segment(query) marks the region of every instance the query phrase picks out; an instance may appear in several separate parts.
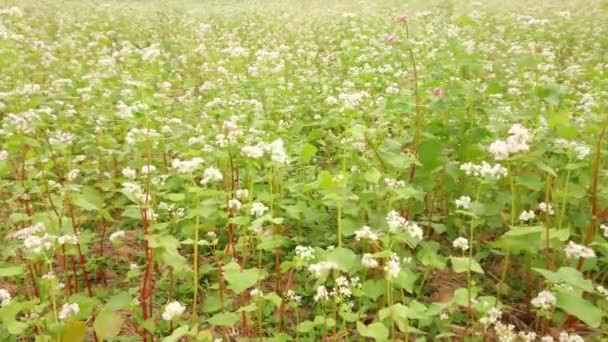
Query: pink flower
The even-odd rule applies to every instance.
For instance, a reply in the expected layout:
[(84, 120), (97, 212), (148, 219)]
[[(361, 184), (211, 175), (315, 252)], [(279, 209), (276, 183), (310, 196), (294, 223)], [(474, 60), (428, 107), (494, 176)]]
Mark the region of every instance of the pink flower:
[(446, 91), (442, 88), (438, 87), (438, 88), (433, 89), (433, 95), (439, 97), (440, 97), (444, 96), (445, 92)]
[(401, 22), (405, 22), (407, 20), (407, 16), (402, 14), (403, 15), (399, 15), (397, 18), (398, 21)]
[(391, 34), (386, 38), (388, 43), (392, 43), (396, 42), (398, 38), (396, 34)]

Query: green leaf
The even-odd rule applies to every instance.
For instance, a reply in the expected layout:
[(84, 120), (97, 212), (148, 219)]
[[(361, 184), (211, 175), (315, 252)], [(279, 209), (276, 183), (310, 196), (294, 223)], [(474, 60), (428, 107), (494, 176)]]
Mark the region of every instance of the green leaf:
[(365, 296), (375, 301), (375, 300), (386, 293), (386, 280), (382, 279), (374, 280), (370, 279), (365, 281), (362, 285), (362, 290)]
[(383, 323), (377, 322), (372, 323), (366, 326), (363, 322), (357, 322), (357, 330), (361, 336), (366, 337), (373, 338), (376, 342), (383, 341), (388, 341), (389, 332), (387, 327)]
[(555, 272), (539, 268), (531, 268), (536, 272), (540, 273), (545, 279), (554, 284), (565, 283), (584, 291), (591, 292), (594, 290), (592, 281), (588, 279), (585, 279), (582, 273), (574, 268), (570, 267), (561, 267)]
[(418, 149), (418, 153), (420, 161), (424, 169), (428, 170), (432, 170), (441, 164), (441, 154), (443, 146), (439, 141), (435, 140), (425, 140), (419, 145)]
[(61, 342), (81, 342), (85, 340), (87, 333), (87, 327), (83, 322), (79, 321), (72, 321), (67, 323), (61, 337)]
[(20, 266), (8, 266), (10, 267), (6, 267), (0, 268), (0, 277), (12, 277), (20, 275), (24, 273), (24, 268)]
[(317, 151), (317, 149), (315, 146), (308, 143), (304, 143), (302, 147), (301, 154), (301, 160), (303, 164), (308, 164), (311, 160), (314, 155)]
[(162, 342), (176, 342), (180, 341), (180, 339), (188, 334), (189, 330), (189, 326), (187, 325), (182, 325), (173, 331), (171, 335), (166, 337), (162, 339)]
[(356, 254), (352, 250), (342, 247), (338, 247), (331, 251), (327, 256), (327, 260), (335, 263), (338, 269), (346, 273), (348, 273), (356, 270), (360, 264), (360, 262)]
[(74, 194), (72, 197), (72, 203), (76, 206), (82, 209), (89, 210), (97, 210), (98, 208), (96, 205), (88, 201), (83, 194)]
[(473, 258), (472, 260), (468, 257), (456, 257), (452, 256), (450, 258), (453, 268), (456, 273), (462, 273), (466, 272), (469, 268), (469, 260), (470, 262), (471, 271), (483, 274), (484, 272), (482, 268), (478, 262)]
[(117, 312), (105, 307), (100, 312), (96, 318), (93, 327), (98, 338), (98, 339), (102, 341), (108, 338), (112, 337), (116, 337), (120, 333), (124, 320), (122, 316)]
[(313, 330), (315, 326), (315, 323), (309, 320), (305, 320), (305, 321), (299, 323), (297, 327), (297, 331), (303, 333), (307, 333)]
[(557, 302), (555, 307), (561, 308), (569, 314), (575, 316), (593, 328), (598, 328), (602, 322), (603, 312), (601, 309), (595, 306), (590, 302), (570, 292), (558, 292), (556, 295)]
[(368, 183), (377, 184), (381, 176), (381, 174), (377, 169), (373, 168), (366, 171), (363, 176), (364, 178)]
[(239, 294), (243, 292), (249, 288), (254, 286), (260, 278), (260, 271), (256, 268), (241, 270), (239, 266), (235, 267), (229, 267), (229, 263), (225, 268), (224, 276), (226, 280), (229, 284), (229, 288), (237, 294)]
[(435, 241), (422, 241), (420, 244), (420, 248), (418, 252), (416, 257), (423, 265), (427, 267), (436, 268), (441, 270), (445, 268), (446, 266), (445, 258), (437, 253), (440, 247), (439, 243)]
[(219, 313), (211, 317), (208, 321), (208, 323), (214, 326), (218, 326), (231, 327), (240, 319), (240, 315), (236, 313), (230, 312), (227, 312), (223, 313)]
[(185, 198), (185, 194), (181, 193), (170, 193), (172, 194), (168, 194), (164, 197), (173, 202), (180, 202), (184, 200)]

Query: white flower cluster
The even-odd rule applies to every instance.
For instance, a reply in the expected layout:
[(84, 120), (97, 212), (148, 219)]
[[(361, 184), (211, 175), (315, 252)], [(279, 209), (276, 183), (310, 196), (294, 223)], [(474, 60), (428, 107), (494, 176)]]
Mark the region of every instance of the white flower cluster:
[(265, 214), (268, 210), (269, 208), (262, 203), (258, 202), (255, 202), (251, 204), (250, 212), (252, 216), (260, 217)]
[(551, 203), (540, 202), (538, 205), (538, 210), (545, 213), (549, 215), (554, 215), (555, 213), (553, 206)]
[(495, 324), (498, 322), (502, 315), (502, 312), (498, 309), (495, 307), (493, 307), (488, 310), (487, 315), (486, 315), (479, 320), (481, 324), (488, 326)]
[(571, 141), (564, 139), (555, 139), (554, 144), (559, 148), (571, 151), (573, 151), (578, 159), (581, 160), (585, 159), (591, 152), (591, 149), (587, 145), (580, 143), (576, 141)]
[(414, 222), (408, 221), (397, 212), (393, 210), (388, 213), (386, 217), (386, 221), (388, 225), (390, 232), (395, 233), (401, 230), (403, 230), (409, 234), (413, 238), (421, 240), (423, 237), (423, 229)]
[(209, 167), (205, 169), (203, 173), (203, 177), (200, 182), (201, 185), (206, 185), (211, 182), (218, 182), (222, 180), (223, 176), (220, 170), (214, 167)]
[(455, 204), (458, 209), (462, 209), (466, 210), (470, 208), (471, 200), (472, 199), (468, 196), (462, 196), (455, 200)]
[(0, 289), (0, 306), (5, 306), (9, 304), (11, 302), (12, 298), (9, 292), (5, 289)]
[(519, 215), (519, 219), (522, 221), (527, 222), (535, 218), (536, 216), (533, 210), (525, 210)]
[(238, 199), (233, 198), (228, 201), (228, 208), (232, 210), (238, 211), (241, 208), (242, 204)]
[(318, 287), (317, 286), (316, 292), (313, 298), (315, 302), (319, 302), (325, 300), (329, 298), (329, 293), (326, 287), (322, 285)]
[(366, 253), (362, 256), (361, 264), (366, 268), (376, 268), (379, 266), (379, 262), (374, 258), (373, 258), (372, 254)]
[(577, 334), (573, 333), (561, 332), (559, 336), (559, 342), (585, 342), (584, 338)]
[(401, 180), (398, 180), (390, 178), (384, 178), (384, 181), (387, 186), (391, 188), (397, 188), (404, 187), (405, 185), (405, 181)]
[(547, 310), (551, 309), (556, 303), (556, 298), (555, 296), (552, 292), (545, 290), (543, 291), (542, 291), (535, 297), (531, 300), (531, 304), (535, 307), (540, 309)]
[(121, 173), (124, 177), (128, 179), (133, 180), (135, 179), (137, 175), (135, 170), (129, 167), (127, 167), (122, 169)]
[(62, 307), (58, 315), (59, 319), (61, 320), (65, 320), (70, 317), (79, 313), (80, 312), (80, 308), (78, 304), (76, 303), (65, 303)]
[(360, 241), (362, 239), (368, 239), (374, 241), (375, 241), (379, 239), (379, 235), (375, 232), (373, 232), (369, 226), (364, 225), (364, 226), (355, 231), (355, 239), (356, 241)]
[(199, 168), (204, 161), (202, 158), (201, 158), (196, 157), (189, 160), (183, 160), (177, 159), (177, 158), (172, 160), (172, 166), (178, 173), (183, 174), (188, 174), (193, 172)]
[(117, 240), (125, 237), (125, 232), (122, 230), (118, 230), (114, 232), (109, 236), (109, 241), (112, 242), (116, 242)]
[(168, 303), (165, 308), (163, 313), (162, 314), (162, 319), (166, 321), (171, 321), (173, 318), (181, 316), (184, 312), (186, 308), (182, 304), (177, 301), (173, 301), (169, 303)]
[(320, 262), (313, 264), (309, 265), (308, 270), (311, 273), (316, 277), (318, 278), (319, 277), (326, 271), (337, 268), (337, 264), (333, 262), (329, 261), (320, 261)]
[(603, 235), (606, 238), (608, 238), (608, 224), (601, 224), (600, 227), (601, 231), (602, 229)]
[(126, 193), (131, 194), (136, 201), (141, 204), (142, 203), (146, 203), (148, 199), (149, 201), (149, 196), (147, 196), (142, 187), (139, 183), (135, 182), (123, 182), (122, 184), (122, 188)]
[(26, 251), (33, 254), (40, 254), (44, 250), (50, 250), (57, 237), (53, 235), (44, 232), (46, 227), (41, 223), (37, 223), (33, 225), (22, 229), (16, 232), (13, 236), (16, 239), (23, 240), (23, 246)]
[(303, 246), (300, 245), (296, 246), (295, 251), (296, 255), (302, 259), (302, 260), (307, 261), (314, 259), (315, 253), (314, 249), (310, 246)]
[(582, 258), (584, 259), (593, 258), (596, 256), (594, 251), (590, 248), (586, 247), (587, 246), (577, 244), (570, 240), (564, 250), (567, 258)]
[(242, 201), (248, 199), (249, 195), (249, 191), (246, 189), (239, 189), (235, 191), (235, 195), (237, 198), (238, 199)]
[(461, 251), (465, 251), (469, 249), (469, 244), (467, 239), (463, 237), (458, 237), (453, 241), (452, 246), (457, 249), (460, 249)]
[(74, 235), (62, 235), (64, 236), (60, 236), (57, 238), (57, 242), (59, 245), (72, 244), (70, 245), (75, 245), (79, 243), (78, 237)]
[(386, 264), (384, 268), (384, 270), (388, 279), (393, 279), (397, 277), (401, 271), (401, 264), (400, 259), (396, 253), (392, 253), (392, 254), (390, 258)]
[(484, 161), (480, 164), (474, 164), (469, 162), (465, 163), (460, 166), (460, 170), (464, 171), (466, 175), (471, 176), (486, 178), (500, 179), (507, 176), (508, 172), (506, 168), (499, 164), (492, 165)]
[(302, 297), (298, 295), (292, 290), (291, 289), (286, 292), (286, 297), (288, 301), (289, 302), (295, 304), (300, 304)]
[(268, 144), (262, 143), (258, 143), (254, 145), (249, 145), (241, 147), (241, 153), (246, 157), (254, 159), (258, 159), (262, 157), (266, 154), (270, 155), (271, 160), (279, 164), (288, 164), (288, 159), (287, 154), (284, 145), (283, 140), (279, 138)]
[(494, 156), (495, 160), (503, 160), (508, 158), (510, 154), (513, 154), (528, 151), (529, 149), (528, 141), (530, 140), (530, 134), (526, 128), (519, 124), (514, 124), (509, 131), (509, 136), (506, 141), (502, 140), (496, 140), (489, 146), (488, 151)]

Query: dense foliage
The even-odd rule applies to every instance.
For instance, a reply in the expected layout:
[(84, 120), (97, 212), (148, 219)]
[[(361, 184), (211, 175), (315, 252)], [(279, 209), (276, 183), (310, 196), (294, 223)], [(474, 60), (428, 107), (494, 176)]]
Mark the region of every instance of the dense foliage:
[(0, 255), (0, 340), (5, 341), (229, 341), (233, 340), (312, 341), (390, 340), (561, 341), (601, 340), (608, 329), (608, 146), (608, 30), (606, 5), (596, 1), (489, 4), (445, 0), (417, 6), (390, 1), (324, 3), (295, 1), (164, 4), (126, 3), (8, 4), (0, 9), (0, 230), (4, 240)]

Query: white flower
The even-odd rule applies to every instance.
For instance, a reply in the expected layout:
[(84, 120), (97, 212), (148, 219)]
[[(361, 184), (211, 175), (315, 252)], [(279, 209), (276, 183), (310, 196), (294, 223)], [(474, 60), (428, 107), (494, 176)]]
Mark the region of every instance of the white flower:
[(608, 289), (600, 285), (599, 284), (596, 288), (597, 290), (600, 294), (608, 299)]
[(548, 310), (553, 307), (556, 303), (556, 298), (555, 296), (552, 292), (545, 290), (541, 292), (536, 296), (536, 297), (531, 300), (531, 303), (534, 307), (545, 310)]
[(387, 263), (384, 268), (387, 278), (392, 279), (396, 278), (399, 274), (401, 271), (401, 265), (399, 257), (394, 253), (392, 253), (391, 257)]
[(468, 196), (462, 196), (455, 200), (455, 204), (457, 208), (463, 209), (466, 210), (470, 208), (471, 200), (472, 199)]
[(253, 289), (249, 291), (250, 296), (255, 298), (256, 297), (263, 297), (263, 292), (260, 290), (256, 288)]
[(258, 202), (255, 202), (251, 204), (251, 208), (250, 211), (251, 215), (253, 215), (257, 217), (259, 217), (263, 215), (267, 212), (269, 208), (262, 203)]
[(333, 262), (327, 261), (322, 261), (315, 264), (313, 264), (309, 265), (308, 270), (310, 272), (316, 277), (318, 278), (319, 277), (326, 271), (337, 268), (337, 264)]
[(133, 169), (129, 167), (125, 167), (121, 172), (123, 176), (127, 178), (132, 180), (136, 178), (136, 171)]
[(515, 332), (515, 326), (512, 324), (504, 324), (500, 322), (496, 322), (494, 329), (496, 333), (498, 340), (498, 342), (515, 342), (517, 337), (517, 335)]
[(150, 173), (153, 173), (156, 169), (157, 168), (153, 165), (143, 165), (141, 169), (141, 173), (142, 175), (146, 175)]
[(209, 167), (204, 170), (202, 181), (201, 179), (200, 183), (201, 185), (205, 185), (211, 182), (215, 182), (220, 181), (224, 178), (221, 172), (217, 168), (213, 167)]
[(466, 175), (484, 178), (488, 178), (499, 179), (503, 177), (507, 176), (508, 172), (506, 168), (499, 164), (492, 165), (484, 161), (483, 160), (481, 164), (465, 163), (460, 166), (460, 169), (465, 172)]
[(389, 231), (393, 232), (393, 233), (398, 231), (400, 229), (406, 224), (407, 220), (401, 216), (398, 212), (397, 212), (393, 210), (387, 214), (386, 219), (389, 229)]
[(74, 315), (79, 313), (80, 309), (78, 304), (76, 303), (65, 303), (62, 307), (60, 311), (58, 316), (60, 320), (64, 320)]
[(236, 197), (240, 200), (246, 200), (249, 196), (249, 191), (246, 189), (237, 189), (235, 193)]
[(585, 340), (580, 336), (574, 333), (569, 334), (566, 332), (561, 332), (559, 336), (559, 342), (585, 342)]
[(35, 254), (40, 254), (44, 250), (50, 250), (52, 247), (52, 243), (55, 237), (46, 233), (41, 236), (36, 236), (32, 235), (24, 239), (23, 244), (26, 251)]
[(538, 209), (542, 212), (546, 213), (549, 215), (554, 215), (554, 209), (552, 204), (543, 202), (540, 202), (538, 205)]
[(402, 180), (398, 180), (390, 178), (385, 178), (384, 181), (387, 186), (393, 188), (398, 188), (403, 187), (405, 186), (405, 182)]
[(57, 241), (59, 245), (69, 244), (74, 245), (78, 244), (78, 237), (74, 235), (64, 235), (57, 238)]
[(0, 150), (0, 161), (4, 161), (8, 159), (9, 155), (8, 151), (4, 150)]
[(68, 181), (73, 181), (79, 176), (80, 172), (80, 170), (78, 169), (72, 169), (72, 170), (68, 172), (67, 177)]
[(567, 258), (581, 258), (585, 259), (589, 258), (593, 258), (596, 256), (593, 250), (585, 246), (577, 244), (570, 240), (567, 245), (564, 249), (565, 255), (566, 253)]
[(507, 142), (506, 142), (502, 140), (495, 140), (488, 148), (488, 152), (492, 154), (493, 155), (495, 160), (503, 160), (508, 158), (509, 154), (509, 148)]
[(123, 238), (125, 237), (125, 233), (123, 230), (119, 230), (115, 232), (114, 232), (109, 236), (109, 240), (110, 242), (114, 242), (118, 239)]
[(364, 267), (369, 268), (376, 268), (379, 266), (379, 262), (375, 259), (373, 258), (371, 254), (367, 253), (365, 253), (362, 257), (361, 263)]
[(182, 174), (186, 174), (191, 173), (198, 169), (201, 165), (203, 163), (203, 159), (199, 158), (193, 158), (189, 160), (172, 159), (172, 166), (178, 173)]
[(182, 315), (184, 312), (186, 308), (181, 304), (177, 301), (172, 301), (166, 305), (164, 312), (162, 314), (162, 319), (166, 321), (171, 321), (174, 317), (178, 317)]
[(9, 292), (5, 289), (0, 289), (0, 306), (5, 306), (9, 304), (11, 302), (12, 298)]
[(302, 246), (298, 245), (295, 249), (295, 252), (297, 256), (306, 261), (314, 259), (315, 251), (313, 250), (315, 249), (310, 246)]
[(325, 286), (320, 285), (322, 286), (317, 287), (315, 297), (314, 295), (314, 300), (315, 302), (319, 302), (328, 298), (329, 296), (329, 294)]
[(271, 160), (279, 164), (287, 164), (288, 162), (287, 156), (282, 139), (281, 140), (280, 138), (275, 140), (268, 145), (266, 147), (269, 152), (271, 155)]
[(541, 336), (540, 342), (553, 342), (555, 341), (553, 337), (549, 335), (547, 335), (542, 337)]
[(359, 229), (355, 231), (355, 237), (356, 241), (360, 241), (362, 239), (368, 239), (374, 241), (378, 240), (379, 238), (378, 234), (372, 231), (370, 227), (364, 225)]
[(457, 249), (459, 249), (463, 251), (465, 251), (469, 249), (469, 244), (467, 239), (463, 237), (457, 237), (453, 242), (452, 246)]
[(482, 317), (479, 321), (483, 324), (488, 326), (497, 323), (500, 318), (501, 318), (502, 314), (502, 312), (498, 309), (495, 307), (491, 307), (488, 311), (486, 316)]
[(301, 301), (301, 296), (297, 295), (296, 295), (294, 291), (290, 289), (286, 292), (286, 296), (289, 302), (296, 304), (299, 304)]
[(602, 229), (603, 235), (606, 238), (608, 238), (608, 224), (601, 224), (600, 227), (601, 231)]
[(529, 211), (524, 211), (520, 214), (519, 219), (522, 221), (526, 222), (531, 220), (535, 218), (536, 217), (535, 213), (531, 210), (527, 210)]
[(241, 207), (242, 206), (241, 202), (237, 199), (230, 199), (228, 202), (228, 206), (230, 209), (238, 211)]
[(241, 153), (246, 157), (254, 159), (258, 159), (262, 157), (264, 155), (265, 151), (265, 146), (263, 143), (259, 143), (255, 145), (253, 145), (243, 146), (241, 149)]

